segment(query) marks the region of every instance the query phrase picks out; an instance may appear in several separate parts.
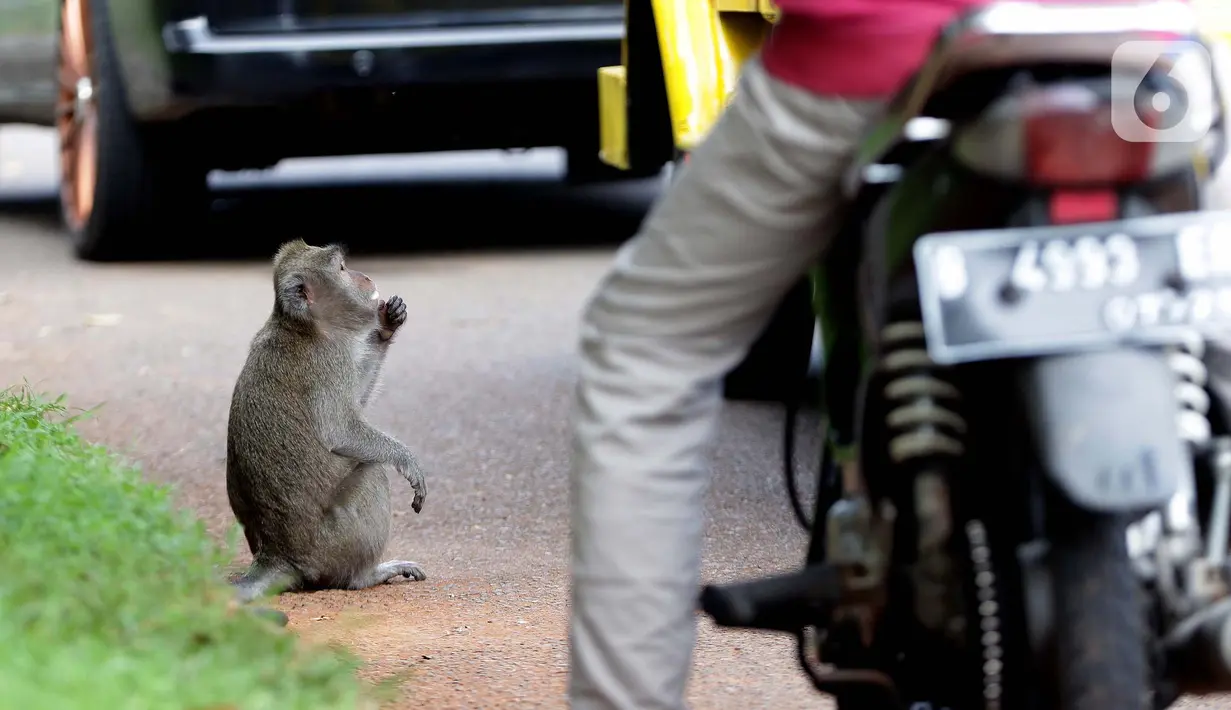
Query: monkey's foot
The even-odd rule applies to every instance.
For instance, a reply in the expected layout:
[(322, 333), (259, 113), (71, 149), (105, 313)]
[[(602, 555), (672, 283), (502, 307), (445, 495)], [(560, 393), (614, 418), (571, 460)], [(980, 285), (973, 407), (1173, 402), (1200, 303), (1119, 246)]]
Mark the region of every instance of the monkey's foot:
[(266, 595), (278, 595), (285, 591), (291, 591), (299, 587), (300, 581), (297, 575), (269, 566), (260, 563), (254, 562), (247, 572), (233, 583), (238, 599), (241, 603), (247, 603)]
[(359, 576), (352, 580), (351, 589), (363, 589), (388, 582), (397, 577), (404, 577), (420, 581), (426, 580), (426, 574), (420, 565), (414, 562), (393, 560), (379, 564), (366, 574)]
[(279, 626), (286, 627), (289, 621), (288, 616), (283, 612), (279, 610), (266, 607), (252, 607), (252, 613), (256, 616), (270, 621)]

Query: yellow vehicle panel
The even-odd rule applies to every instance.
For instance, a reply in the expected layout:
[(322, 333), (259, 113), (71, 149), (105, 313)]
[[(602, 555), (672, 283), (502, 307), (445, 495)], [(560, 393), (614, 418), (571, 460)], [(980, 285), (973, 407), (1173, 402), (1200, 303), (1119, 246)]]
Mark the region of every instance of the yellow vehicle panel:
[(600, 150), (599, 157), (605, 163), (625, 170), (629, 168), (627, 133), (627, 87), (625, 66), (610, 66), (599, 69)]
[(689, 150), (697, 144), (720, 114), (737, 83), (740, 67), (762, 44), (770, 26), (761, 14), (763, 0), (652, 0), (663, 65), (673, 130), (677, 146), (682, 150)]
[[(696, 146), (718, 117), (735, 88), (741, 66), (762, 44), (778, 11), (772, 0), (650, 0), (660, 52), (674, 143), (679, 150), (687, 151)], [(602, 161), (628, 170), (626, 80), (622, 68), (606, 67), (599, 72)]]

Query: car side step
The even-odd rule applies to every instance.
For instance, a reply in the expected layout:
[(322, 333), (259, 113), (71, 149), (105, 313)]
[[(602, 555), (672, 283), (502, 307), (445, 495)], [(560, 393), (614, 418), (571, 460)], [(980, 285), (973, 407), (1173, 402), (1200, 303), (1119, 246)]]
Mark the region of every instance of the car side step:
[(616, 20), (536, 25), (518, 24), (441, 28), (324, 31), (254, 34), (220, 34), (214, 31), (204, 15), (167, 24), (163, 29), (163, 38), (168, 50), (174, 53), (209, 55), (218, 54), (375, 50), (382, 49), (417, 49), (584, 42), (618, 42), (624, 37), (623, 21)]

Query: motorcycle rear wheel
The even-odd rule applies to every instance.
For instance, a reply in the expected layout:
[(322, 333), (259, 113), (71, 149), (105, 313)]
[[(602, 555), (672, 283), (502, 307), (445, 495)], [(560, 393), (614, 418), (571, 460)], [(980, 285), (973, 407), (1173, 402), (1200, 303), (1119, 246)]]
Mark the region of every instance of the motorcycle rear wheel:
[(1066, 518), (1063, 532), (1053, 537), (1051, 559), (1055, 616), (1058, 710), (1141, 710), (1147, 707), (1151, 688), (1142, 589), (1126, 549), (1126, 520), (1113, 516), (1074, 511)]

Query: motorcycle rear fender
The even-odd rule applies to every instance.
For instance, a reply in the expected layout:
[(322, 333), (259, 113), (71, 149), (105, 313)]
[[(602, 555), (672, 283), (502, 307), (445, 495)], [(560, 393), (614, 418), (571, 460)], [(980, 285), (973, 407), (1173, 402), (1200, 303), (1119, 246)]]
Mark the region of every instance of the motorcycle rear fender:
[(1140, 512), (1166, 504), (1177, 490), (1182, 476), (1192, 476), (1192, 460), (1177, 430), (1178, 404), (1174, 394), (1175, 376), (1161, 353), (1138, 350), (1116, 350), (1058, 356), (1029, 361), (1022, 372), (1022, 393), (1039, 461), (1046, 476), (1076, 505), (1094, 512)]

